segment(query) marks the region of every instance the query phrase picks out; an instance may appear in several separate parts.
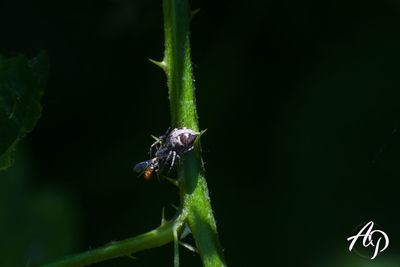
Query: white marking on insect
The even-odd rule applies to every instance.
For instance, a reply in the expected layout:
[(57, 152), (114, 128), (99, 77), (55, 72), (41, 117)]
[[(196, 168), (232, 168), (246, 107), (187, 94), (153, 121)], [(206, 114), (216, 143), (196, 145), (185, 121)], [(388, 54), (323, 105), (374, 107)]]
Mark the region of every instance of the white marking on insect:
[(158, 175), (161, 173), (165, 165), (170, 162), (169, 172), (171, 171), (177, 159), (180, 160), (183, 154), (190, 151), (194, 149), (194, 143), (196, 139), (200, 134), (200, 133), (185, 127), (179, 127), (172, 130), (168, 129), (166, 134), (154, 139), (157, 139), (150, 147), (149, 155), (153, 158), (152, 152), (153, 148), (157, 148), (153, 159), (141, 162), (135, 165), (134, 171), (140, 173), (144, 173), (144, 178), (149, 179), (153, 171), (156, 171)]

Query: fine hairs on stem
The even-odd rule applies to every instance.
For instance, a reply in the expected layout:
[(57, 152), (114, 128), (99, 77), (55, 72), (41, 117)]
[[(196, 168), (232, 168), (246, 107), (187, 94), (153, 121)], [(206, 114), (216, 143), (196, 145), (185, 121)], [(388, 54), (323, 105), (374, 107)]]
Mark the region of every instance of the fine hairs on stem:
[[(204, 174), (199, 138), (194, 142), (194, 149), (184, 154), (184, 159), (178, 171), (178, 178), (173, 182), (179, 188), (181, 204), (174, 218), (168, 221), (162, 215), (161, 224), (158, 228), (135, 237), (120, 241), (112, 242), (101, 247), (71, 256), (44, 266), (84, 266), (122, 256), (132, 257), (133, 253), (143, 250), (161, 246), (174, 241), (174, 266), (179, 266), (179, 235), (187, 225), (188, 226), (196, 243), (196, 250), (199, 254), (204, 266), (208, 267), (217, 266), (226, 266), (221, 246), (219, 240), (215, 221), (210, 202), (206, 181)], [(160, 62), (149, 60), (165, 71), (168, 82), (171, 116), (171, 125), (183, 126), (199, 132), (198, 121), (191, 64), (189, 31), (191, 18), (196, 12), (191, 11), (188, 0), (163, 0), (165, 46), (164, 59)]]

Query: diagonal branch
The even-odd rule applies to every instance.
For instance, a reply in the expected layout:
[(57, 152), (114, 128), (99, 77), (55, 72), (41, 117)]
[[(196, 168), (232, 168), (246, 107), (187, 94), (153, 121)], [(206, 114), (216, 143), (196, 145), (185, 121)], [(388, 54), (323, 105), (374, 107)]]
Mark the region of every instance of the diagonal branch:
[(174, 240), (174, 231), (180, 231), (186, 219), (187, 213), (182, 213), (174, 219), (170, 221), (162, 223), (159, 227), (151, 231), (129, 239), (111, 242), (101, 247), (81, 253), (67, 257), (58, 261), (42, 266), (45, 267), (68, 267), (85, 266), (110, 259), (123, 256), (131, 257), (131, 254), (137, 252), (147, 249), (162, 246), (171, 242)]
[[(206, 180), (205, 181), (203, 162), (201, 156), (200, 142), (196, 140), (194, 150), (185, 154), (182, 166), (179, 171), (179, 177), (175, 184), (180, 188), (181, 206), (180, 212), (173, 220), (166, 222), (163, 218), (161, 226), (147, 233), (125, 240), (110, 243), (102, 247), (71, 256), (44, 266), (83, 266), (122, 256), (131, 257), (132, 253), (151, 248), (161, 246), (175, 240), (175, 267), (179, 264), (177, 244), (178, 244), (177, 236), (187, 222), (194, 237), (198, 251), (205, 267), (218, 266), (226, 266), (218, 236), (215, 221), (210, 203)], [(199, 131), (190, 54), (189, 26), (193, 12), (191, 11), (187, 0), (163, 0), (165, 39), (165, 53), (163, 62), (151, 61), (164, 70), (168, 81), (172, 125), (183, 126)]]

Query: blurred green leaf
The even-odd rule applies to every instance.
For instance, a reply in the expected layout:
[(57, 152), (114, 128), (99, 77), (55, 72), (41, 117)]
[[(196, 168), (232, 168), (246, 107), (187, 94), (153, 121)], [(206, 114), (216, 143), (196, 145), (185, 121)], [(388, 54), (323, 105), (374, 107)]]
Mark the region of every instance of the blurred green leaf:
[(1, 253), (0, 266), (26, 266), (29, 262), (32, 266), (61, 257), (63, 255), (71, 253), (78, 248), (80, 229), (78, 223), (79, 210), (69, 195), (69, 190), (64, 187), (49, 184), (41, 185), (34, 183), (35, 169), (26, 144), (22, 142), (15, 154), (16, 162), (5, 172), (0, 172), (0, 237), (0, 249)]
[(45, 88), (48, 72), (48, 58), (46, 52), (40, 52), (38, 56), (30, 60), (22, 55), (6, 59), (0, 56), (0, 170), (8, 168), (11, 163), (11, 158), (15, 145), (21, 137), (33, 130), (36, 123), (41, 114), (40, 98)]

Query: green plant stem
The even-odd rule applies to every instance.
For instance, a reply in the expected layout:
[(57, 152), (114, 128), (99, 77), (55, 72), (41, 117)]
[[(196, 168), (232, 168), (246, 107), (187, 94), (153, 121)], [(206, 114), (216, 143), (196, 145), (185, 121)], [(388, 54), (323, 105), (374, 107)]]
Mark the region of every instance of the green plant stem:
[(132, 238), (120, 241), (111, 242), (101, 247), (81, 253), (67, 257), (58, 261), (42, 266), (45, 267), (69, 267), (84, 266), (114, 258), (123, 256), (132, 257), (131, 254), (140, 251), (151, 248), (162, 246), (171, 242), (174, 240), (174, 231), (180, 232), (186, 220), (187, 215), (184, 211), (174, 219), (170, 221), (162, 223), (161, 226), (151, 231)]
[[(166, 244), (175, 241), (175, 267), (179, 264), (177, 235), (181, 232), (184, 225), (188, 224), (195, 239), (196, 245), (204, 266), (208, 267), (221, 266), (226, 266), (225, 261), (219, 241), (215, 222), (210, 202), (206, 181), (204, 175), (203, 162), (201, 156), (200, 143), (196, 141), (194, 150), (185, 155), (182, 166), (179, 171), (179, 180), (174, 182), (180, 189), (181, 206), (178, 215), (172, 220), (167, 222), (163, 219), (160, 227), (149, 232), (130, 239), (109, 243), (102, 247), (71, 256), (45, 266), (49, 267), (74, 266), (84, 266), (122, 256), (131, 257), (132, 253)], [(195, 131), (199, 131), (192, 73), (190, 51), (189, 29), (192, 13), (187, 0), (163, 0), (165, 39), (165, 53), (163, 62), (151, 61), (163, 69), (166, 73), (168, 82), (172, 125), (189, 127)]]
[(191, 11), (189, 6), (187, 0), (163, 0), (164, 20), (165, 42), (164, 64), (168, 82), (171, 114), (171, 120), (173, 125), (181, 124), (198, 132), (198, 127), (196, 107), (194, 96), (194, 89), (191, 66), (189, 28), (191, 17)]
[[(165, 50), (164, 59), (161, 65), (166, 73), (168, 81), (171, 115), (172, 125), (185, 126), (199, 132), (191, 63), (189, 29), (191, 19), (193, 13), (189, 6), (188, 0), (163, 0), (165, 39)], [(188, 214), (188, 222), (196, 243), (198, 250), (203, 262), (204, 266), (226, 266), (225, 261), (219, 241), (215, 221), (210, 203), (206, 180), (204, 176), (203, 163), (199, 144), (194, 151), (185, 155), (182, 166), (179, 173), (179, 180), (182, 184), (181, 189), (181, 203), (184, 209)]]

